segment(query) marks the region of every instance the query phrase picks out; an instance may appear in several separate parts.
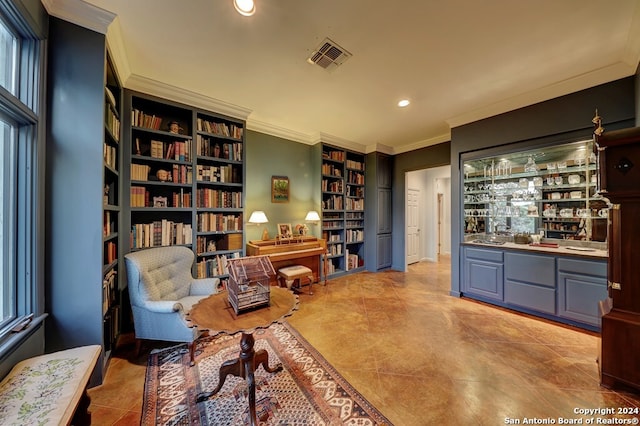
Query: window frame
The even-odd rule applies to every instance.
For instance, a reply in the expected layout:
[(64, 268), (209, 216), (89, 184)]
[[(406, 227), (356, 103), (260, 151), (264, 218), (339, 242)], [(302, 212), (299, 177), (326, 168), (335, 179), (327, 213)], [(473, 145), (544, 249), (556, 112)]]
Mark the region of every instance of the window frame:
[(0, 326), (0, 359), (20, 341), (11, 330), (26, 319), (36, 317), (40, 322), (44, 316), (44, 199), (45, 165), (44, 90), (46, 55), (46, 42), (42, 35), (43, 29), (37, 27), (21, 0), (0, 0), (0, 20), (17, 39), (17, 59), (14, 94), (0, 85), (0, 116), (14, 126), (15, 154), (15, 204), (12, 246), (14, 250), (11, 261), (15, 316)]

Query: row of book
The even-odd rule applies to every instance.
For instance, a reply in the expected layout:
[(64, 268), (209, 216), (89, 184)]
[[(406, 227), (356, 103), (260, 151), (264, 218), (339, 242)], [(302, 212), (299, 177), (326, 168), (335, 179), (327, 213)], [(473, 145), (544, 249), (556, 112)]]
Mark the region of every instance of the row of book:
[(198, 208), (242, 208), (242, 192), (237, 192), (227, 191), (205, 188), (201, 189), (198, 189), (196, 193), (196, 204)]
[(365, 195), (365, 188), (362, 186), (357, 186), (347, 185), (347, 195), (351, 197), (364, 197)]
[[(170, 181), (174, 183), (187, 184), (192, 184), (192, 166), (181, 164), (173, 164), (171, 167), (171, 171), (168, 175)], [(151, 166), (142, 164), (131, 163), (130, 168), (130, 177), (132, 181), (150, 181)], [(158, 180), (157, 177), (153, 180)]]
[(363, 262), (357, 254), (352, 254), (347, 250), (345, 254), (346, 256), (346, 268), (345, 266), (346, 271), (357, 268), (363, 265)]
[(187, 141), (162, 142), (164, 141), (150, 140), (150, 157), (162, 159), (170, 159), (178, 161), (191, 161), (191, 143)]
[(196, 151), (197, 155), (202, 156), (225, 159), (236, 161), (242, 161), (243, 144), (241, 142), (223, 143), (213, 140), (213, 141), (208, 138), (201, 135), (197, 135), (196, 140)]
[(133, 126), (141, 127), (154, 130), (159, 130), (162, 124), (162, 118), (153, 114), (146, 114), (145, 112), (135, 108), (131, 112), (131, 122)]
[(343, 151), (323, 151), (323, 158), (327, 158), (330, 159), (337, 161), (344, 161), (345, 157), (345, 152)]
[(197, 130), (221, 136), (230, 137), (236, 139), (242, 139), (243, 132), (243, 128), (234, 124), (229, 125), (225, 123), (215, 122), (207, 120), (201, 118), (197, 118)]
[(242, 214), (226, 214), (207, 212), (205, 213), (197, 213), (197, 231), (202, 232), (238, 231), (242, 229), (243, 224), (242, 219)]
[(155, 247), (177, 245), (187, 245), (192, 244), (192, 229), (191, 224), (187, 223), (169, 221), (166, 218), (148, 223), (144, 223), (134, 224), (131, 229), (130, 238), (130, 248), (134, 249)]
[(339, 195), (333, 195), (323, 199), (322, 204), (322, 209), (331, 210), (342, 210), (343, 208), (343, 197)]
[(117, 258), (117, 244), (112, 241), (108, 241), (104, 249), (104, 259), (105, 265), (109, 265), (114, 262)]
[(352, 169), (364, 171), (364, 163), (357, 161), (347, 159), (345, 164), (348, 169)]
[(120, 130), (121, 128), (120, 121), (117, 117), (114, 111), (111, 107), (108, 101), (105, 106), (105, 125), (109, 131), (116, 142), (120, 142)]
[(343, 226), (343, 222), (341, 221), (325, 221), (327, 220), (323, 221), (323, 228), (329, 228), (327, 229), (334, 228), (340, 228)]
[(151, 198), (150, 192), (146, 187), (138, 186), (130, 186), (130, 207), (154, 207), (158, 208), (173, 207), (192, 207), (192, 201), (191, 192), (182, 188), (178, 191), (173, 191), (171, 194), (170, 202), (168, 197), (164, 196), (155, 196)]
[(115, 304), (117, 300), (117, 269), (112, 269), (103, 277), (103, 281), (102, 290), (103, 288), (102, 307), (103, 315), (105, 315), (111, 306)]
[(325, 175), (337, 177), (342, 177), (342, 169), (331, 164), (327, 164), (323, 163), (321, 169), (323, 175)]
[(345, 236), (347, 244), (348, 243), (362, 242), (364, 239), (364, 232), (363, 230), (355, 229), (349, 229), (345, 231)]
[(242, 183), (239, 174), (239, 168), (232, 165), (220, 166), (197, 165), (196, 168), (197, 175), (196, 179), (200, 182), (210, 182), (233, 183)]
[(321, 190), (324, 192), (337, 192), (342, 193), (343, 191), (343, 182), (342, 180), (334, 181), (330, 181), (326, 179), (323, 179), (322, 182), (321, 186)]
[(363, 173), (352, 171), (348, 171), (347, 174), (347, 182), (353, 184), (355, 184), (364, 185), (365, 181)]
[(349, 228), (360, 227), (364, 227), (364, 223), (363, 219), (358, 219), (360, 220), (347, 220), (346, 223), (346, 227)]
[(108, 166), (117, 171), (117, 148), (106, 143), (103, 143), (103, 151), (104, 163)]
[(346, 204), (345, 206), (347, 210), (364, 210), (364, 199), (358, 198), (347, 198), (346, 200)]
[(327, 247), (330, 255), (339, 255), (343, 254), (342, 247), (342, 245), (340, 244), (331, 244)]
[(103, 214), (103, 236), (106, 237), (110, 236), (112, 233), (117, 232), (117, 212), (113, 212), (106, 210)]
[(197, 261), (197, 278), (208, 278), (223, 275), (228, 275), (229, 271), (228, 263), (228, 259), (233, 258), (240, 258), (240, 252), (223, 255), (218, 255)]

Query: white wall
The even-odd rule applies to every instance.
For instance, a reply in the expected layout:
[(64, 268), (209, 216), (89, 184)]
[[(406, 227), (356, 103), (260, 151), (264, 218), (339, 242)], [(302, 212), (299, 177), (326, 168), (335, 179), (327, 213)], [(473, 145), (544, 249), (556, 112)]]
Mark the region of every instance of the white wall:
[(416, 189), (420, 191), (419, 210), (419, 225), (421, 232), (420, 251), (419, 256), (421, 260), (436, 261), (438, 240), (437, 225), (437, 193), (443, 193), (443, 204), (441, 238), (441, 254), (451, 254), (451, 241), (450, 237), (451, 225), (451, 197), (450, 174), (450, 166), (438, 167), (415, 171), (406, 173), (406, 189)]

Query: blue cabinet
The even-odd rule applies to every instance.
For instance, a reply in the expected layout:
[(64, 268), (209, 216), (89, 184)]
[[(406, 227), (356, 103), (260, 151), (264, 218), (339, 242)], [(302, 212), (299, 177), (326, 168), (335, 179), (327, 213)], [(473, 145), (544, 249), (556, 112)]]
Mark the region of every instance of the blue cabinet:
[(464, 271), (463, 292), (476, 295), (485, 298), (503, 301), (503, 277), (504, 273), (503, 256), (503, 251), (478, 248), (473, 248), (467, 247), (465, 251), (464, 264)]
[(588, 324), (600, 328), (600, 317), (598, 309), (598, 301), (605, 299), (608, 295), (607, 290), (607, 262), (601, 261), (570, 259), (560, 258), (557, 265), (558, 279), (558, 316)]
[(556, 290), (555, 267), (555, 257), (535, 254), (509, 252), (505, 254), (505, 268), (504, 301), (509, 304), (520, 306), (524, 308), (551, 314), (556, 314)]
[(543, 253), (525, 249), (498, 248), (468, 244), (463, 246), (462, 272), (461, 287), (464, 296), (527, 313), (593, 330), (600, 330), (600, 318), (598, 310), (598, 302), (607, 297), (607, 261), (603, 258), (590, 258), (570, 256), (562, 256), (552, 253)]

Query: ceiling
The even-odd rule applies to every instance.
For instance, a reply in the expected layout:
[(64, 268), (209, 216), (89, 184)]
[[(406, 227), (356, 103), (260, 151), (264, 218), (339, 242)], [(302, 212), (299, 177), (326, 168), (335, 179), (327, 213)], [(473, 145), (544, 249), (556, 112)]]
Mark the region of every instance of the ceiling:
[[(501, 0), (417, 0), (393, 1), (350, 0), (255, 0), (257, 11), (251, 18), (237, 14), (230, 0), (86, 0), (41, 0), (51, 14), (105, 33), (124, 86), (196, 105), (207, 105), (247, 119), (247, 128), (306, 143), (329, 142), (367, 152), (375, 150), (398, 153), (450, 140), (450, 128), (634, 74), (640, 59), (640, 0), (547, 0), (525, 1)], [(305, 60), (327, 36), (353, 55), (331, 72)], [(395, 106), (403, 97), (412, 100), (406, 109)]]

